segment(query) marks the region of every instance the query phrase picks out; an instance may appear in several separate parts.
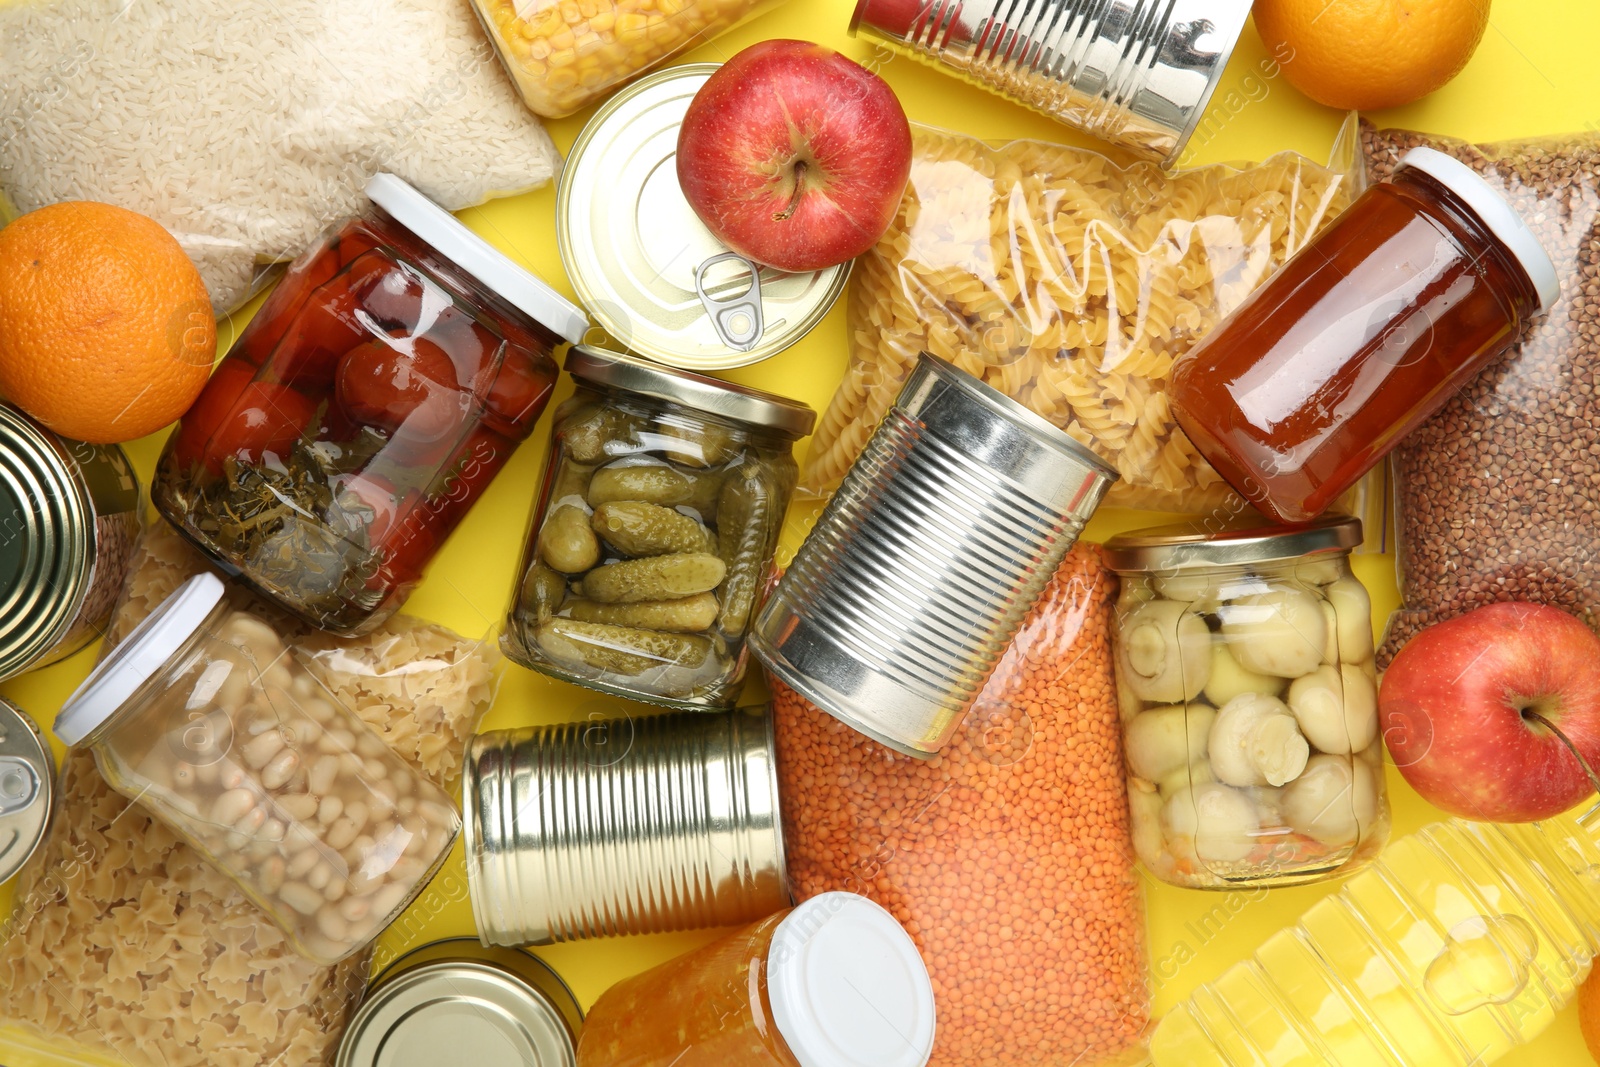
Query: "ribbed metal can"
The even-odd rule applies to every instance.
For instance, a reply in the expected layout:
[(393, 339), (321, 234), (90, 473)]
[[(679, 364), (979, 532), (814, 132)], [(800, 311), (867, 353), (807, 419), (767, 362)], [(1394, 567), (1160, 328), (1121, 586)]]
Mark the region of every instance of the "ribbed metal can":
[(753, 627), (747, 644), (766, 668), (801, 695), (855, 729), (905, 754), (929, 758), (944, 746), (970, 707), (1026, 614), (1117, 477), (1116, 471), (1057, 427), (971, 376), (924, 352), (900, 394), (802, 545)]
[(945, 67), (968, 80), (1094, 136), (1167, 164), (1176, 160), (1201, 119), (1250, 12), (1250, 0), (859, 0), (850, 27), (852, 34), (864, 32), (894, 48)]
[(754, 921), (791, 904), (779, 813), (771, 716), (765, 706), (718, 713), (696, 712), (617, 718), (485, 733), (471, 740), (465, 758), (463, 781), (469, 892), (480, 938), (487, 945), (547, 944), (585, 938), (722, 926)]

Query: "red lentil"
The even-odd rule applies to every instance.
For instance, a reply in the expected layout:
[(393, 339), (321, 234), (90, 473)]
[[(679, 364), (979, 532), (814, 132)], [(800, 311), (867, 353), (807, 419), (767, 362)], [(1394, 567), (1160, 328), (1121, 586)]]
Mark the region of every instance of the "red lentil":
[(1087, 1067), (1135, 1060), (1148, 1023), (1150, 992), (1145, 950), (1142, 901), (1131, 841), (1109, 636), (1115, 585), (1095, 545), (1079, 545), (1062, 563), (949, 747), (929, 761), (903, 756), (855, 732), (772, 679), (788, 864), (799, 899), (838, 889), (865, 894), (886, 907), (910, 932), (928, 964), (939, 1014), (932, 1067)]

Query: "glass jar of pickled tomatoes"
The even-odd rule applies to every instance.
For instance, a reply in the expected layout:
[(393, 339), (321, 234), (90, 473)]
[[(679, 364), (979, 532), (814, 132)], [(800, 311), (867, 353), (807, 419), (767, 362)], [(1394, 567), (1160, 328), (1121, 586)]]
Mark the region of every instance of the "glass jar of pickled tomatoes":
[(578, 342), (588, 325), (584, 313), (400, 179), (381, 173), (366, 188), (374, 208), (342, 223), (298, 259), (219, 366), (170, 439), (160, 460), (152, 494), (159, 511), (213, 560), (271, 600), (317, 627), (348, 636), (371, 630), (395, 612), (420, 580), (424, 567), (536, 423), (558, 376), (553, 354), (561, 342)]
[(1280, 522), (1299, 523), (1316, 517), (1377, 464), (1395, 445), (1516, 339), (1524, 323), (1549, 308), (1560, 294), (1556, 269), (1538, 239), (1497, 192), (1469, 167), (1437, 151), (1417, 147), (1405, 157), (1391, 182), (1373, 186), (1173, 367), (1171, 399), (1177, 420), (1201, 453), (1257, 509)]
[(935, 1027), (934, 996), (929, 974), (910, 936), (885, 909), (863, 896), (830, 891), (617, 984), (601, 996), (586, 1019), (577, 1054), (578, 1067), (924, 1067), (930, 1058)]

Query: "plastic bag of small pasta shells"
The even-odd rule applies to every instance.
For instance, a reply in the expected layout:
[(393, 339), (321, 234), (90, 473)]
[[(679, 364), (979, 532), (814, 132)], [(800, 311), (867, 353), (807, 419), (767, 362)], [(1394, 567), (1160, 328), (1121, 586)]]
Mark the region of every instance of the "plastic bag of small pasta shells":
[[(346, 1020), (364, 989), (372, 958), (369, 951), (329, 968), (304, 959), (229, 879), (167, 828), (106, 785), (86, 749), (69, 751), (60, 774), (58, 806), (48, 838), (17, 879), (12, 912), (0, 935), (0, 1063), (122, 1067), (307, 1067), (331, 1064)], [(455, 790), (465, 739), (493, 699), (495, 645), (463, 638), (441, 627), (398, 616), (366, 637), (342, 642), (319, 635), (295, 644), (317, 675), (406, 759), (447, 791)], [(109, 648), (184, 580), (207, 565), (167, 524), (155, 524), (140, 542), (105, 648)], [(446, 875), (424, 891), (415, 908), (442, 894), (458, 900), (466, 891)]]
[(833, 492), (894, 399), (922, 349), (948, 360), (1055, 423), (1116, 467), (1122, 478), (1105, 499), (1111, 505), (1194, 512), (1241, 504), (1178, 428), (1168, 406), (1166, 380), (1173, 363), (1349, 203), (1360, 173), (1354, 166), (1353, 129), (1341, 134), (1328, 167), (1289, 152), (1254, 165), (1214, 165), (1168, 174), (1152, 163), (1123, 167), (1091, 150), (1025, 140), (994, 147), (968, 136), (917, 126), (910, 181), (894, 225), (856, 264), (849, 295), (850, 360), (843, 380), (816, 432), (801, 481), (802, 490), (821, 497)]

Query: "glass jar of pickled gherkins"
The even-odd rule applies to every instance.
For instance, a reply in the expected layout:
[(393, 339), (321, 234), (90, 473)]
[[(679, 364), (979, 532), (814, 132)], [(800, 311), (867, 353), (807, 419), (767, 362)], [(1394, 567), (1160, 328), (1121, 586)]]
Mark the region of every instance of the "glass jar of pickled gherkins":
[(221, 869), (282, 929), (297, 952), (321, 963), (333, 963), (361, 949), (407, 905), (443, 860), (462, 825), (451, 799), (404, 761), (301, 666), (270, 624), (250, 613), (229, 607), (222, 581), (207, 572), (188, 580), (117, 646), (66, 703), (53, 730), (68, 745), (88, 744), (107, 783), (144, 806)]
[(1122, 580), (1115, 623), (1116, 671), (1135, 850), (1153, 874), (1173, 884), (1201, 888), (1297, 884), (1349, 872), (1374, 858), (1388, 835), (1370, 598), (1349, 568), (1349, 550), (1362, 540), (1359, 520), (1333, 516), (1302, 527), (1241, 523), (1219, 531), (1200, 523), (1146, 529), (1114, 537), (1104, 545), (1108, 562)]
[(746, 665), (744, 639), (771, 569), (777, 538), (797, 473), (791, 445), (811, 431), (815, 412), (801, 403), (612, 352), (574, 346), (564, 364), (579, 388), (556, 414), (550, 458), (532, 520), (502, 646), (514, 661), (547, 674), (615, 694), (679, 708), (732, 706)]
[(169, 440), (158, 466), (152, 497), (161, 514), (214, 561), (263, 595), (316, 627), (349, 636), (369, 631), (395, 612), (420, 580), (425, 567), (540, 417), (558, 374), (552, 355), (562, 342), (579, 340), (588, 325), (581, 311), (397, 177), (380, 173), (366, 187), (375, 208), (342, 224), (299, 258), (230, 351)]
[(565, 117), (590, 104), (630, 78), (774, 5), (777, 0), (473, 0), (473, 6), (509, 75), (531, 111), (548, 118)]
[(935, 1023), (933, 989), (925, 966), (910, 936), (886, 910), (863, 896), (830, 891), (612, 986), (593, 1006), (578, 1046), (578, 1067), (925, 1067), (932, 1051)]

